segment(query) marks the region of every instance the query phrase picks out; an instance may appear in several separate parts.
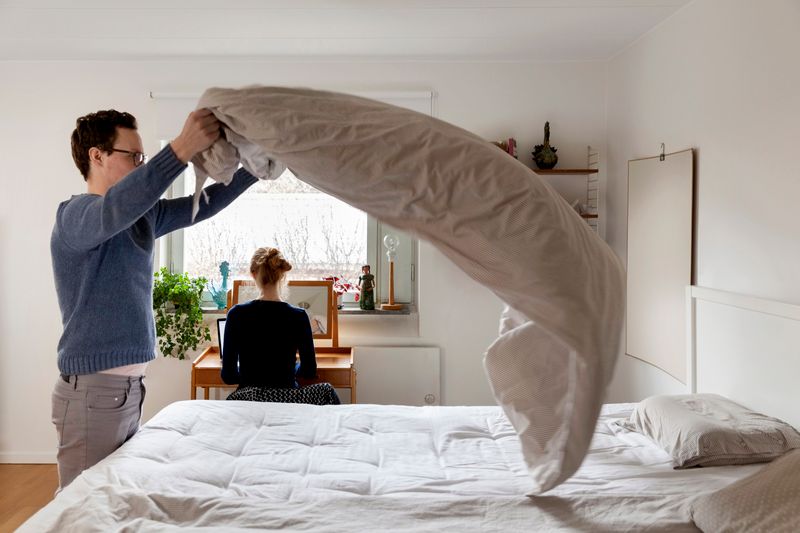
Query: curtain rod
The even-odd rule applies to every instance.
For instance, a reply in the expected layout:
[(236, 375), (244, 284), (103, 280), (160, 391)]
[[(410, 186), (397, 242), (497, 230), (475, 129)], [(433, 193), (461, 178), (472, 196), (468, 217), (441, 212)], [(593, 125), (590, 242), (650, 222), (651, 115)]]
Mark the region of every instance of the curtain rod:
[[(380, 92), (358, 91), (347, 93), (358, 96), (375, 99), (431, 99), (435, 96), (435, 92), (431, 90), (425, 91), (396, 91)], [(149, 91), (149, 98), (154, 99), (199, 99), (201, 92), (169, 92)]]

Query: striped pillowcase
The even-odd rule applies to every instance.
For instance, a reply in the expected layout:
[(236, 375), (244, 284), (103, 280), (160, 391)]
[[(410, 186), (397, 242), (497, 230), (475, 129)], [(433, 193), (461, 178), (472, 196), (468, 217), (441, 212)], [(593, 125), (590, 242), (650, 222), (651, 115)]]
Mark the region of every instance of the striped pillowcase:
[(754, 474), (717, 491), (704, 494), (696, 498), (691, 504), (691, 514), (694, 522), (703, 532), (726, 533), (748, 532), (793, 533), (800, 531), (800, 450), (789, 453)]

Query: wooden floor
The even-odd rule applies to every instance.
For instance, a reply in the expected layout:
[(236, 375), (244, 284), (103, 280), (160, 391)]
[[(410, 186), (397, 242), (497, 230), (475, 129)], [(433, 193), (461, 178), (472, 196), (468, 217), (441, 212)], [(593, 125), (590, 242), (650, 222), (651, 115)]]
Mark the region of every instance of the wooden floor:
[(0, 464), (0, 533), (12, 532), (28, 518), (49, 502), (53, 497), (58, 485), (58, 477), (56, 464)]

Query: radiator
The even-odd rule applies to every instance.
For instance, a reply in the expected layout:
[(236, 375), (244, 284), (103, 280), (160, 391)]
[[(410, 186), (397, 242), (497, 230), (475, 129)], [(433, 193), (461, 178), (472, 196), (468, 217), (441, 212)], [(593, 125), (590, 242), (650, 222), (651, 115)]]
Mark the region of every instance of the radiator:
[(357, 374), (357, 403), (405, 405), (440, 405), (440, 351), (438, 347), (389, 347), (355, 346), (354, 351), (354, 364)]

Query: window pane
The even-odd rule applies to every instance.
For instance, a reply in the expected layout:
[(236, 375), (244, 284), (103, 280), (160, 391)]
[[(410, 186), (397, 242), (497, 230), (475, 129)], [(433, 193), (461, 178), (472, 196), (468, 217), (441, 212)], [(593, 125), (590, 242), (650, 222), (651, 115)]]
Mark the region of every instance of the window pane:
[[(278, 247), (294, 268), (288, 273), (289, 279), (317, 279), (333, 275), (357, 282), (361, 265), (367, 263), (367, 214), (320, 191), (299, 180), (287, 170), (277, 181), (260, 181), (251, 187), (228, 207), (214, 217), (184, 230), (184, 269), (193, 275), (202, 275), (211, 280), (220, 280), (219, 265), (222, 261), (229, 261), (232, 278), (249, 278), (249, 261), (256, 248), (264, 246)], [(185, 173), (185, 194), (193, 194), (195, 179), (191, 165)]]

